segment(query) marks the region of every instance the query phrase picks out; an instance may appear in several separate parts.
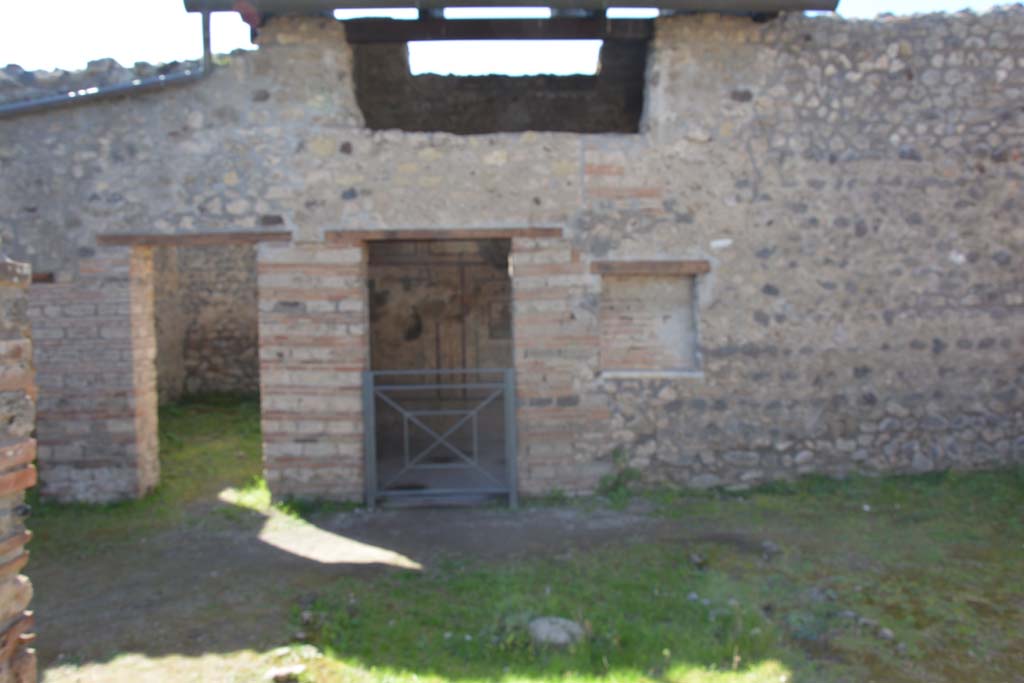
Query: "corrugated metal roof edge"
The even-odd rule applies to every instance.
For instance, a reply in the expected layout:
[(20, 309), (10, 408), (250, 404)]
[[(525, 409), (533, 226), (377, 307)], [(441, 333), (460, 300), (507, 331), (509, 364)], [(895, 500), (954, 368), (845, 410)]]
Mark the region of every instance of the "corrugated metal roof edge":
[(686, 12), (712, 12), (766, 14), (787, 11), (835, 11), (840, 0), (585, 0), (498, 0), (494, 2), (483, 0), (245, 0), (184, 0), (185, 7), (189, 12), (253, 11), (263, 14), (320, 14), (337, 9), (415, 8), (432, 9), (447, 7), (509, 7), (546, 6), (556, 9), (603, 10), (612, 7), (652, 7), (666, 10)]

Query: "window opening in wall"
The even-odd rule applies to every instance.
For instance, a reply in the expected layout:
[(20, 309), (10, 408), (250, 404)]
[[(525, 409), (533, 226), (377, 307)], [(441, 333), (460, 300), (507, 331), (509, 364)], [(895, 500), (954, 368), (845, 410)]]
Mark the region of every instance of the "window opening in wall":
[(531, 7), (446, 7), (443, 11), (443, 18), (450, 19), (548, 19), (553, 15), (550, 7), (543, 7), (539, 6)]
[(419, 11), (415, 8), (408, 7), (398, 8), (391, 8), (381, 7), (379, 8), (368, 8), (340, 9), (334, 10), (334, 15), (335, 19), (343, 21), (368, 18), (382, 18), (398, 20), (415, 20), (419, 19)]
[(609, 7), (606, 12), (607, 19), (652, 19), (658, 17), (660, 13), (659, 8), (647, 7)]
[(558, 131), (584, 133), (638, 133), (643, 104), (648, 41), (606, 39), (458, 41), (452, 40), (354, 43), (356, 96), (368, 128), (414, 131), (440, 131), (463, 134), (528, 131)]
[(445, 76), (530, 76), (543, 74), (556, 76), (579, 75), (596, 76), (599, 68), (602, 40), (466, 40), (462, 41), (412, 41), (407, 44), (410, 75), (434, 74)]
[(368, 266), (371, 372), (367, 373), (367, 391), (373, 399), (363, 407), (371, 422), (372, 442), (367, 446), (372, 498), (397, 499), (425, 496), (468, 497), (512, 494), (515, 444), (508, 431), (513, 356), (511, 318), (511, 283), (508, 270), (509, 240), (416, 240), (370, 242)]
[(693, 374), (699, 370), (696, 301), (696, 280), (694, 276), (680, 275), (628, 275), (602, 275), (602, 291), (599, 312), (600, 336), (600, 363), (604, 375), (653, 375)]

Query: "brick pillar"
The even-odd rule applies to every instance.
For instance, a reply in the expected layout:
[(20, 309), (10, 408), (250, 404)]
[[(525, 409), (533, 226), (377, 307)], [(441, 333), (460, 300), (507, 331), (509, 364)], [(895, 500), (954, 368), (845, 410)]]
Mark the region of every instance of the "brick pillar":
[(157, 352), (155, 322), (155, 276), (153, 248), (147, 247), (142, 248), (136, 247), (131, 251), (130, 274), (130, 314), (132, 385), (133, 391), (132, 412), (136, 476), (136, 495), (142, 495), (156, 487), (159, 482), (160, 473), (158, 433), (158, 399), (156, 357)]
[(366, 256), (362, 245), (293, 244), (281, 245), (266, 243), (259, 246), (258, 267), (261, 404), (265, 474), (275, 499), (290, 497), (310, 499), (361, 500), (363, 493), (362, 371), (368, 368), (369, 357), (366, 294)]
[(610, 471), (606, 462), (598, 461), (603, 452), (610, 413), (602, 393), (593, 388), (597, 380), (599, 357), (597, 314), (599, 283), (566, 240), (558, 238), (535, 239), (515, 238), (512, 245), (513, 320), (518, 403), (519, 465), (520, 489), (527, 494), (539, 494), (559, 490), (574, 494), (593, 491), (602, 475)]
[(24, 505), (24, 490), (36, 483), (36, 470), (32, 463), (36, 454), (36, 442), (30, 437), (34, 428), (36, 394), (26, 296), (26, 289), (31, 279), (29, 265), (8, 261), (0, 254), (0, 683), (27, 683), (36, 681), (35, 651), (27, 646), (33, 637), (29, 632), (34, 624), (31, 613), (26, 610), (33, 593), (31, 582), (19, 573), (29, 558), (24, 546), (32, 536), (24, 527), (23, 520), (27, 510)]
[(73, 282), (34, 285), (30, 290), (30, 313), (35, 341), (35, 359), (40, 390), (38, 429), (41, 496), (59, 501), (100, 503), (139, 497), (153, 488), (159, 480), (152, 249), (143, 247), (103, 248), (96, 257), (79, 261), (79, 277)]

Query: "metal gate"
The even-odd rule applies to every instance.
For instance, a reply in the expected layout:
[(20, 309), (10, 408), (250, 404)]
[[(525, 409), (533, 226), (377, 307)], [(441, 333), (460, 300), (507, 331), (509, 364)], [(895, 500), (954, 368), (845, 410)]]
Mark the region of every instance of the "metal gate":
[(512, 507), (517, 506), (516, 473), (515, 391), (514, 371), (510, 369), (460, 369), (437, 370), (385, 370), (364, 372), (363, 397), (365, 446), (366, 500), (371, 510), (379, 500), (411, 498), (433, 499), (484, 496), (505, 496)]

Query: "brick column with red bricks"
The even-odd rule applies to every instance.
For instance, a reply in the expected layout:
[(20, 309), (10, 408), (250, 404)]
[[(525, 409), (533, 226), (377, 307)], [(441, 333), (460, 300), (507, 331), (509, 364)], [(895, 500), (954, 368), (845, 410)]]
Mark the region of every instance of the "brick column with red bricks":
[(369, 345), (366, 297), (366, 254), (362, 244), (335, 245), (300, 243), (284, 245), (266, 243), (259, 246), (258, 265), (260, 372), (264, 464), (268, 485), (275, 499), (292, 498), (308, 499), (361, 500), (363, 496), (362, 372), (369, 367)]
[(521, 492), (530, 495), (560, 490), (570, 494), (592, 492), (609, 469), (604, 455), (606, 430), (610, 415), (605, 396), (595, 389), (599, 368), (599, 331), (597, 321), (597, 306), (600, 283), (566, 240), (559, 238), (532, 239), (514, 238), (511, 252), (513, 297), (514, 352), (518, 398), (519, 472)]
[(37, 380), (40, 390), (38, 421), (40, 492), (44, 498), (65, 502), (108, 502), (142, 496), (156, 485), (159, 479), (157, 428), (156, 355), (152, 249), (147, 247), (114, 247), (100, 249), (95, 257), (80, 261), (77, 279), (31, 286), (29, 311), (36, 349)]
[(29, 559), (25, 545), (32, 536), (23, 523), (28, 510), (24, 502), (24, 490), (36, 484), (36, 470), (33, 464), (36, 453), (36, 442), (32, 437), (35, 421), (36, 392), (27, 304), (26, 290), (31, 280), (31, 271), (27, 264), (9, 261), (0, 253), (0, 683), (27, 683), (36, 681), (36, 658), (34, 650), (28, 646), (32, 640), (33, 616), (27, 609), (33, 593), (31, 582), (21, 572)]

